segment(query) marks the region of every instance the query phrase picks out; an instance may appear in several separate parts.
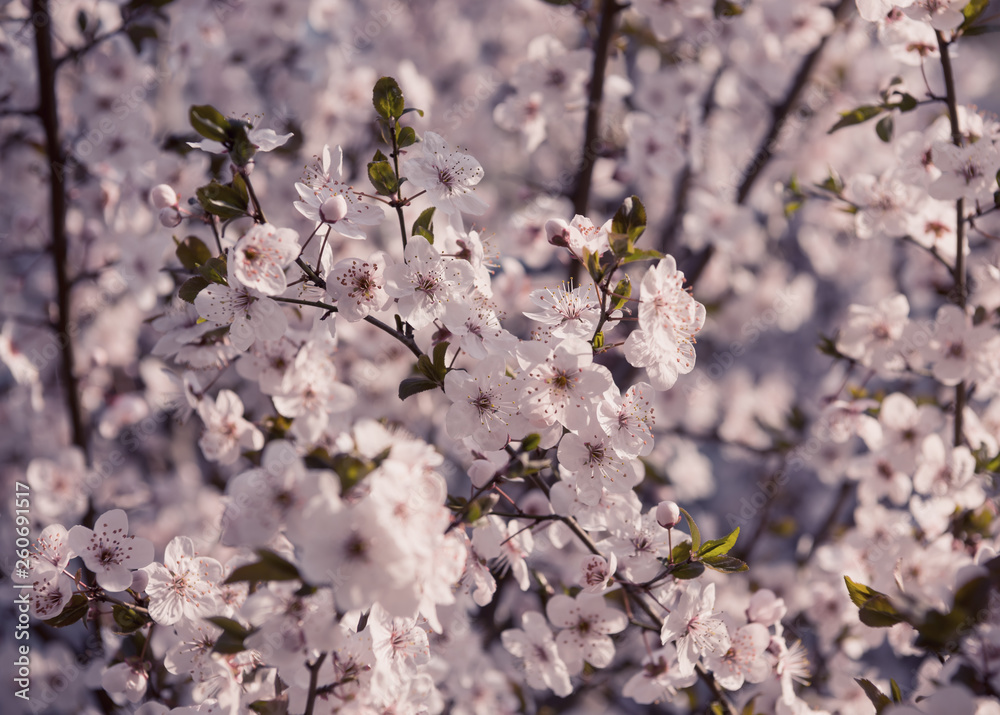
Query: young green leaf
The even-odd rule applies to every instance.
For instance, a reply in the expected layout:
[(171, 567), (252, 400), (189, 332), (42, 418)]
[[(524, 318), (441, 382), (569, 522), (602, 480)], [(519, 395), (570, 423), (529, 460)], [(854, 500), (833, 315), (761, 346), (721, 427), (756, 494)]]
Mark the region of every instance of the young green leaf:
[(229, 121), (224, 115), (211, 105), (195, 105), (189, 109), (189, 122), (197, 133), (207, 139), (221, 143), (226, 142), (230, 137), (231, 128)]
[(855, 678), (855, 680), (863, 690), (874, 706), (876, 714), (880, 713), (886, 707), (892, 705), (892, 701), (884, 694), (869, 680), (860, 678)]
[(188, 236), (180, 242), (175, 239), (176, 247), (175, 254), (183, 266), (187, 269), (193, 271), (213, 256), (202, 240), (195, 236)]
[(733, 531), (724, 538), (706, 541), (697, 552), (699, 558), (703, 559), (715, 556), (721, 556), (727, 554), (735, 545), (741, 529), (737, 527)]
[(685, 518), (692, 538), (691, 545), (692, 552), (697, 553), (701, 547), (701, 537), (700, 532), (693, 518), (684, 508), (680, 508), (680, 511)]
[(382, 77), (376, 83), (373, 89), (373, 105), (379, 116), (386, 120), (397, 119), (403, 115), (405, 107), (403, 94), (395, 79), (390, 77)]
[(404, 400), (413, 395), (426, 391), (439, 388), (439, 384), (423, 377), (410, 377), (405, 379), (400, 383), (398, 393), (400, 400)]
[(178, 297), (186, 302), (193, 304), (195, 299), (200, 292), (211, 284), (208, 280), (201, 276), (194, 276), (185, 281), (178, 289)]
[(886, 111), (885, 107), (880, 105), (864, 105), (854, 109), (841, 113), (841, 118), (827, 133), (831, 134), (842, 128), (862, 123)]
[(265, 581), (275, 581), (302, 580), (297, 567), (277, 554), (266, 549), (257, 549), (256, 552), (260, 560), (256, 562), (240, 566), (233, 571), (224, 583), (228, 584), (244, 581), (252, 582)]

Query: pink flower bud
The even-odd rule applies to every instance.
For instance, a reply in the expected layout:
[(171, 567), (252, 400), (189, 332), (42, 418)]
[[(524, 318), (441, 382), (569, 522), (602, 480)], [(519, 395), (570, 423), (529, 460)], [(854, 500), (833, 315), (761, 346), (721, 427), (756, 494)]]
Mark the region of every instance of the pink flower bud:
[(672, 501), (661, 501), (657, 507), (656, 512), (656, 520), (663, 528), (671, 529), (679, 523), (681, 517), (678, 505)]
[(176, 208), (168, 206), (161, 209), (159, 215), (159, 219), (161, 224), (166, 227), (171, 228), (178, 226), (182, 222), (182, 217), (180, 213)]
[(319, 210), (321, 221), (332, 224), (342, 219), (346, 216), (348, 207), (346, 200), (339, 194), (331, 197), (322, 204)]
[(154, 187), (150, 193), (150, 200), (153, 206), (159, 210), (170, 207), (176, 207), (178, 204), (178, 197), (175, 191), (168, 184), (161, 184)]

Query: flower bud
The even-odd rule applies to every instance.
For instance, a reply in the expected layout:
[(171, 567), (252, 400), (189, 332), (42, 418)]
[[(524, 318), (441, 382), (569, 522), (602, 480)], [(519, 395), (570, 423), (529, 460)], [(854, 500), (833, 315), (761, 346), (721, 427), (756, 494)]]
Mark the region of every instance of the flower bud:
[(326, 200), (320, 207), (319, 211), (321, 220), (326, 223), (333, 224), (345, 217), (347, 213), (347, 203), (343, 196), (337, 194)]
[(680, 510), (677, 504), (672, 501), (661, 501), (657, 507), (656, 512), (656, 520), (660, 526), (670, 529), (677, 525), (681, 519)]
[(168, 207), (176, 207), (178, 204), (178, 197), (173, 188), (166, 184), (161, 184), (152, 188), (150, 192), (150, 200), (152, 204), (156, 209), (161, 210)]
[(166, 227), (171, 228), (178, 226), (182, 222), (182, 217), (178, 209), (168, 206), (161, 209), (159, 215), (159, 219), (161, 224)]

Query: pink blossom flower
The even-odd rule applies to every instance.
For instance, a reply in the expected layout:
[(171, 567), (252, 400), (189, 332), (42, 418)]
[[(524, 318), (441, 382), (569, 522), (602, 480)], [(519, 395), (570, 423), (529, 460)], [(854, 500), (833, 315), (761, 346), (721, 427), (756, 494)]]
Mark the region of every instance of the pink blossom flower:
[(553, 625), (562, 629), (556, 638), (560, 654), (565, 662), (570, 674), (579, 674), (582, 670), (584, 661), (597, 668), (604, 668), (610, 665), (615, 653), (614, 643), (609, 636), (625, 629), (628, 623), (625, 613), (609, 608), (603, 597), (595, 594), (582, 593), (573, 598), (560, 594), (553, 596), (546, 605), (546, 614)]
[(144, 567), (153, 562), (154, 550), (152, 542), (146, 539), (128, 535), (128, 521), (124, 510), (116, 509), (107, 512), (97, 519), (93, 530), (78, 525), (71, 528), (68, 533), (68, 541), (71, 549), (83, 559), (87, 568), (94, 572), (99, 585), (110, 591), (123, 591), (132, 585), (132, 570)]

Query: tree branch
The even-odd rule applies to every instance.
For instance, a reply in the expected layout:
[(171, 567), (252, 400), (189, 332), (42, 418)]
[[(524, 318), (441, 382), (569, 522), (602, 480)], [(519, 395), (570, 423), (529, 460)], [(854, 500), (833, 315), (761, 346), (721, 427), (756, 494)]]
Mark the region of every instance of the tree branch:
[(68, 243), (66, 228), (67, 198), (64, 168), (65, 158), (61, 144), (55, 86), (56, 63), (53, 58), (50, 14), (47, 0), (31, 0), (32, 17), (43, 19), (36, 23), (35, 38), (39, 94), (39, 114), (44, 128), (46, 152), (50, 167), (50, 200), (51, 244), (56, 280), (58, 315), (57, 323), (58, 341), (61, 347), (61, 373), (67, 406), (70, 416), (73, 443), (82, 450), (89, 465), (90, 459), (89, 442), (79, 392), (79, 385), (75, 372), (75, 360), (70, 312), (72, 286), (67, 269)]

